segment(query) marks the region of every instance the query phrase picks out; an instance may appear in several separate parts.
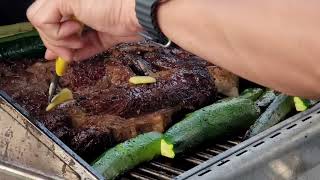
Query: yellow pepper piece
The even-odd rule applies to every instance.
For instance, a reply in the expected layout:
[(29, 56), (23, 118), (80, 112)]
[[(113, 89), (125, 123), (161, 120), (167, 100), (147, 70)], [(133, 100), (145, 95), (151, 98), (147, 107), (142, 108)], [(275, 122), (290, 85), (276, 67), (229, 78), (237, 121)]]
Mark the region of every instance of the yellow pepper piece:
[(132, 76), (129, 80), (130, 83), (138, 85), (136, 84), (144, 84), (155, 83), (156, 81), (156, 79), (150, 76), (134, 76), (133, 78)]
[(63, 76), (65, 73), (67, 69), (68, 65), (68, 63), (60, 57), (59, 56), (56, 60), (56, 74), (59, 76)]
[(307, 106), (302, 99), (298, 97), (294, 97), (294, 102), (296, 110), (300, 112), (305, 111), (308, 107)]
[[(68, 67), (68, 62), (64, 60), (60, 57), (59, 56), (56, 60), (56, 74), (59, 76), (63, 76), (65, 73)], [(84, 24), (80, 22), (81, 26), (81, 31), (79, 31), (79, 36), (81, 36), (82, 30), (84, 28)], [(72, 17), (72, 19), (78, 21), (75, 17)]]
[(53, 98), (50, 104), (47, 106), (46, 111), (50, 111), (52, 110), (59, 105), (63, 103), (68, 101), (73, 100), (73, 95), (71, 91), (72, 90), (70, 90), (66, 88), (64, 89), (63, 89), (55, 96)]
[(166, 141), (162, 139), (161, 142), (161, 155), (169, 158), (174, 158), (175, 156), (175, 154), (173, 148), (173, 144), (170, 144), (166, 142)]

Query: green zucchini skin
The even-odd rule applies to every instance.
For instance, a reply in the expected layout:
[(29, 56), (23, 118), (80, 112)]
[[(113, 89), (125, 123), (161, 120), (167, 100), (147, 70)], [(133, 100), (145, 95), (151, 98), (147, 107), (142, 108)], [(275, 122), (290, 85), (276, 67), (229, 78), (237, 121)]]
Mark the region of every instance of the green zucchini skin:
[(294, 108), (294, 106), (293, 97), (282, 94), (279, 94), (274, 100), (265, 111), (250, 128), (244, 137), (244, 139), (247, 139), (254, 136), (267, 129), (271, 127), (279, 122), (284, 119), (287, 114), (291, 112)]
[(43, 57), (46, 49), (41, 39), (36, 31), (35, 30), (29, 32), (21, 33), (11, 36), (0, 38), (0, 59), (8, 59), (27, 58), (36, 58)]
[(260, 110), (265, 110), (273, 101), (276, 97), (277, 95), (275, 91), (273, 90), (268, 90), (264, 92), (259, 98), (256, 102), (257, 106), (260, 108), (262, 109)]
[(240, 97), (248, 99), (251, 99), (253, 101), (257, 100), (264, 92), (264, 90), (260, 88), (247, 88), (249, 89), (245, 89), (240, 95)]
[(173, 145), (173, 149), (175, 154), (188, 151), (197, 147), (198, 145), (215, 140), (223, 136), (230, 135), (250, 127), (258, 117), (260, 111), (253, 101), (249, 99), (241, 98), (234, 98), (228, 100), (210, 105), (194, 112), (189, 114), (186, 118), (172, 126), (167, 131), (164, 135), (164, 140), (168, 143)]
[(0, 38), (10, 36), (17, 34), (34, 30), (34, 28), (31, 23), (27, 22), (21, 22), (23, 23), (19, 23), (8, 25), (0, 26)]
[(161, 153), (160, 149), (160, 145), (162, 137), (163, 137), (161, 133), (155, 132), (150, 132), (138, 136), (122, 143), (110, 149), (103, 154), (92, 164), (93, 168), (103, 175), (107, 179), (113, 179), (117, 176), (143, 162), (150, 161)]
[(245, 89), (238, 97), (230, 97), (224, 98), (220, 100), (219, 100), (215, 103), (218, 103), (226, 101), (237, 98), (242, 98), (249, 99), (253, 101), (257, 100), (262, 94), (263, 94), (264, 90), (260, 88), (247, 88), (249, 89)]

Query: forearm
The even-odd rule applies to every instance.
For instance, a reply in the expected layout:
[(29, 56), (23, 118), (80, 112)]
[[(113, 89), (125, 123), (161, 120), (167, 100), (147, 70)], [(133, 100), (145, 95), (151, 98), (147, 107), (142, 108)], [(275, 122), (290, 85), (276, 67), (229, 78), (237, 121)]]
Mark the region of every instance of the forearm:
[(275, 89), (291, 94), (318, 97), (320, 96), (320, 89), (318, 85), (320, 78), (320, 51), (317, 49), (320, 48), (320, 20), (319, 22), (320, 13), (317, 8), (320, 4), (320, 1), (311, 1), (307, 3), (305, 1), (279, 0), (261, 1), (249, 0), (227, 1), (209, 0), (172, 0), (160, 6), (158, 13), (158, 18), (161, 29), (169, 38), (182, 47), (213, 63), (223, 67), (245, 78)]

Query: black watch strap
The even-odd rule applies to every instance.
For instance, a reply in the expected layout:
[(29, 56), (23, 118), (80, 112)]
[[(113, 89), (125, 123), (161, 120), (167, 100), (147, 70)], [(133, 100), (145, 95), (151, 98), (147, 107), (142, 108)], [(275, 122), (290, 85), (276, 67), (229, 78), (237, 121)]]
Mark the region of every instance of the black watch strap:
[(157, 22), (156, 11), (157, 13), (157, 8), (160, 2), (160, 0), (136, 0), (136, 9), (135, 7), (137, 17), (140, 24), (143, 28), (145, 30), (139, 34), (143, 36), (143, 37), (152, 41), (164, 47), (168, 47), (171, 45), (171, 41), (162, 33)]

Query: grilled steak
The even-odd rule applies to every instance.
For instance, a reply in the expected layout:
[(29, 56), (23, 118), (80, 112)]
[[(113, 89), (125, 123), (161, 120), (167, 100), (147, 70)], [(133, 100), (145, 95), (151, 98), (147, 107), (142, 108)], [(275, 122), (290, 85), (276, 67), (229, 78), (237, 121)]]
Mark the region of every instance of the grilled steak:
[(203, 68), (196, 67), (191, 69), (176, 69), (171, 71), (164, 75), (159, 76), (156, 83), (148, 85), (138, 86), (132, 86), (128, 85), (123, 87), (115, 86), (108, 89), (101, 89), (94, 91), (76, 94), (76, 99), (80, 107), (82, 107), (87, 113), (94, 114), (109, 113), (107, 114), (118, 115), (127, 118), (146, 113), (153, 112), (159, 109), (161, 109), (179, 106), (189, 110), (194, 110), (194, 109), (207, 104), (213, 102), (215, 89), (214, 90), (214, 85), (207, 71)]
[[(36, 62), (38, 60), (0, 61), (0, 89), (5, 91), (29, 111), (35, 117), (43, 122), (45, 126), (85, 159), (91, 161), (108, 148), (117, 143), (133, 137), (141, 133), (152, 131), (158, 131), (163, 132), (174, 121), (173, 116), (182, 112), (186, 113), (214, 102), (217, 94), (212, 71), (208, 71), (209, 63), (189, 53), (178, 48), (172, 48), (164, 49), (154, 46), (149, 43), (142, 42), (134, 44), (123, 44), (89, 60), (71, 64), (67, 73), (60, 81), (61, 87), (67, 87), (74, 92), (74, 101), (65, 104), (50, 112), (44, 112), (47, 105), (47, 92), (49, 84), (54, 72), (54, 62)], [(145, 85), (133, 85), (127, 82), (133, 75), (148, 75), (157, 78), (157, 83)]]

